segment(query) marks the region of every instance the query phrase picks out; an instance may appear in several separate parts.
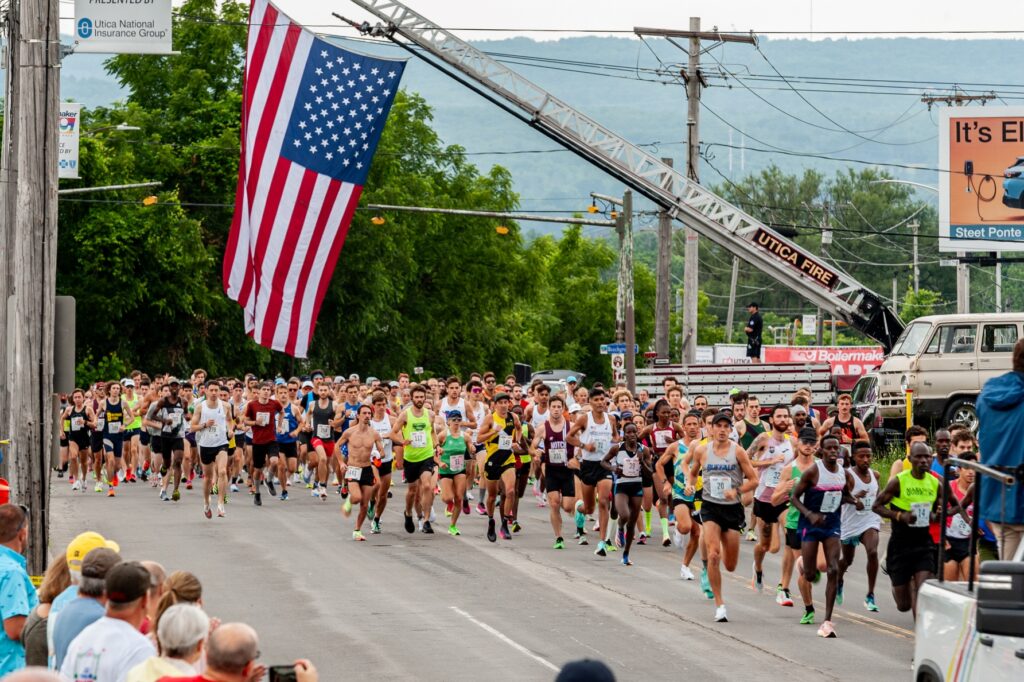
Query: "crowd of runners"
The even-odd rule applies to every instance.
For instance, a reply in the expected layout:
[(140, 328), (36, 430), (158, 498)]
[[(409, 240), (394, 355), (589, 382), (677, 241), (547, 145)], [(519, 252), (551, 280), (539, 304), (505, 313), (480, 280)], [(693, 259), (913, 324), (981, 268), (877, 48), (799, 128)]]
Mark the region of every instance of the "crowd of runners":
[[(72, 392), (61, 413), (61, 476), (76, 490), (115, 495), (122, 484), (150, 485), (167, 504), (181, 501), (183, 488), (201, 487), (202, 512), (207, 519), (227, 517), (228, 502), (246, 498), (262, 507), (265, 493), (283, 502), (305, 493), (320, 505), (337, 493), (356, 542), (381, 532), (383, 514), (394, 493), (402, 498), (405, 532), (432, 534), (442, 513), (450, 536), (460, 536), (474, 514), (484, 517), (478, 532), (491, 542), (509, 541), (524, 530), (518, 512), (529, 495), (548, 510), (555, 551), (574, 541), (602, 557), (619, 552), (622, 565), (631, 565), (635, 545), (657, 544), (682, 550), (680, 578), (695, 581), (715, 606), (715, 621), (728, 621), (721, 572), (736, 570), (742, 537), (754, 543), (753, 587), (761, 593), (769, 583), (762, 566), (766, 554), (782, 552), (782, 568), (774, 589), (776, 604), (793, 608), (793, 576), (804, 608), (800, 624), (816, 623), (812, 592), (824, 579), (825, 613), (817, 634), (835, 638), (832, 610), (843, 601), (843, 578), (862, 546), (868, 584), (863, 608), (878, 612), (874, 593), (879, 565), (888, 575), (898, 610), (914, 611), (917, 588), (940, 569), (952, 580), (966, 575), (970, 562), (973, 471), (962, 471), (941, 496), (941, 473), (946, 456), (976, 458), (976, 439), (965, 426), (929, 432), (917, 425), (906, 432), (907, 456), (895, 461), (884, 485), (872, 464), (872, 446), (847, 394), (840, 394), (834, 406), (817, 406), (809, 390), (800, 390), (786, 403), (764, 407), (755, 396), (734, 388), (726, 405), (710, 405), (706, 396), (689, 396), (671, 379), (665, 379), (661, 398), (598, 384), (586, 389), (572, 377), (554, 386), (538, 381), (523, 387), (511, 375), (501, 384), (492, 372), (413, 383), (405, 373), (390, 381), (314, 372), (307, 376), (263, 381), (256, 377), (210, 379), (197, 369), (188, 380), (140, 373)], [(945, 563), (936, 566), (940, 499), (948, 500)], [(995, 558), (995, 539), (982, 523), (981, 558)], [(889, 520), (890, 538), (883, 558), (879, 558), (881, 519)]]

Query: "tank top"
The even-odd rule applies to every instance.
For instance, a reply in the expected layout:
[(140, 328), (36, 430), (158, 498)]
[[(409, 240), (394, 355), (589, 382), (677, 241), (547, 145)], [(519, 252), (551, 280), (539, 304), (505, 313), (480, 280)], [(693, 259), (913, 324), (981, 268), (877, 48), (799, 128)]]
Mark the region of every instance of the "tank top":
[[(245, 406), (245, 400), (243, 399), (236, 402), (232, 399), (229, 399), (229, 403), (232, 407), (234, 414), (242, 414)], [(236, 436), (244, 435), (247, 429), (236, 420), (235, 425), (234, 432)]]
[(333, 440), (334, 432), (330, 422), (335, 416), (335, 407), (332, 400), (328, 399), (328, 405), (325, 407), (321, 407), (319, 400), (313, 404), (311, 419), (312, 427), (312, 437), (322, 440)]
[(464, 433), (461, 429), (458, 434), (449, 433), (442, 445), (442, 451), (440, 456), (441, 464), (440, 473), (454, 474), (463, 473), (465, 470), (465, 460), (468, 453), (464, 437)]
[(553, 467), (565, 467), (567, 463), (574, 455), (574, 447), (567, 442), (568, 424), (564, 419), (561, 430), (554, 431), (549, 421), (545, 420), (543, 427), (544, 435), (540, 443), (543, 447), (542, 461), (546, 464)]
[[(801, 515), (798, 509), (791, 504), (786, 513), (785, 526), (787, 529), (796, 530), (799, 525), (799, 519)], [(803, 473), (798, 467), (797, 463), (794, 460), (791, 473), (791, 479), (793, 482), (793, 490), (795, 491), (797, 485), (798, 485)], [(791, 497), (792, 499), (792, 490)]]
[(123, 437), (124, 427), (124, 405), (123, 401), (119, 399), (117, 403), (112, 403), (109, 398), (104, 401), (104, 419), (105, 425), (103, 429), (103, 435)]
[(803, 503), (808, 510), (826, 515), (826, 524), (839, 517), (842, 500), (842, 493), (846, 483), (845, 470), (837, 464), (837, 472), (830, 472), (822, 460), (818, 460), (814, 463), (818, 471), (818, 481), (812, 488), (806, 491), (803, 496)]
[[(199, 405), (200, 415), (199, 423), (204, 427), (196, 433), (196, 440), (198, 445), (205, 448), (221, 447), (226, 445), (228, 440), (225, 407), (219, 400), (216, 408), (211, 408), (205, 400)], [(209, 420), (214, 420), (214, 425), (210, 428), (205, 426)]]
[(688, 450), (684, 444), (680, 441), (678, 453), (675, 458), (673, 465), (673, 484), (672, 489), (674, 498), (692, 501), (693, 497), (685, 495), (686, 479), (685, 455)]
[(840, 428), (842, 436), (841, 442), (849, 443), (854, 441), (855, 434), (853, 417), (852, 414), (849, 422), (841, 422), (837, 414), (833, 423), (833, 426), (837, 426)]
[[(531, 433), (538, 433), (546, 425), (549, 412), (549, 410), (541, 413), (538, 405), (535, 404), (529, 423)], [(546, 447), (546, 442), (544, 438), (542, 438), (538, 445), (540, 450), (543, 452)]]
[(938, 494), (939, 481), (936, 477), (926, 472), (921, 480), (913, 477), (912, 471), (903, 471), (896, 475), (900, 485), (900, 494), (891, 500), (890, 507), (895, 510), (911, 512), (914, 517), (910, 525), (898, 521), (891, 524), (892, 537), (889, 542), (902, 542), (914, 547), (928, 546), (933, 543), (929, 528), (930, 524), (930, 514)]
[(164, 423), (161, 432), (161, 436), (174, 439), (184, 437), (185, 423), (185, 413), (186, 409), (181, 399), (179, 397), (176, 402), (161, 403), (158, 412), (159, 420), (170, 419), (170, 424)]
[(77, 410), (72, 406), (66, 421), (65, 433), (77, 433), (86, 429), (87, 415), (87, 411), (84, 403), (81, 410)]
[(600, 462), (609, 451), (612, 441), (612, 432), (611, 417), (605, 413), (603, 423), (598, 423), (594, 418), (594, 412), (587, 412), (587, 427), (579, 435), (580, 445), (595, 444), (595, 450), (591, 452), (584, 448), (582, 454), (583, 461)]
[(492, 418), (494, 425), (499, 431), (492, 435), (485, 443), (488, 458), (497, 457), (504, 465), (514, 461), (512, 449), (515, 424), (510, 412), (504, 419), (494, 412)]
[(795, 459), (795, 454), (789, 434), (784, 434), (781, 442), (770, 439), (765, 449), (763, 457), (769, 461), (781, 455), (785, 458), (783, 462), (759, 469), (758, 475), (759, 479), (758, 486), (755, 492), (756, 499), (769, 504), (774, 490), (778, 485), (785, 467)]
[(434, 453), (434, 443), (430, 419), (428, 411), (424, 408), (420, 416), (414, 416), (411, 406), (406, 412), (406, 420), (403, 429), (403, 438), (412, 442), (404, 448), (404, 460), (410, 462), (420, 462), (432, 457)]
[(675, 433), (671, 424), (666, 428), (659, 428), (656, 423), (651, 433), (650, 444), (656, 455), (661, 455), (675, 439)]
[(298, 417), (294, 414), (293, 403), (285, 401), (284, 406), (283, 414), (285, 421), (285, 432), (278, 431), (276, 435), (277, 442), (282, 443), (293, 443), (297, 441), (297, 437), (291, 435), (298, 427)]
[[(971, 526), (969, 522), (965, 521), (959, 513), (955, 514), (950, 513), (947, 518), (947, 537), (955, 539), (966, 539), (971, 537)], [(954, 484), (950, 486), (954, 495), (959, 503), (962, 501), (966, 493), (959, 489), (959, 486)], [(966, 508), (968, 519), (973, 519), (973, 503)]]
[(465, 418), (467, 415), (464, 398), (460, 398), (453, 404), (450, 403), (448, 398), (446, 396), (440, 399), (440, 406), (439, 413), (443, 419), (447, 419), (447, 413), (456, 410)]
[(142, 399), (137, 393), (132, 401), (122, 397), (122, 399), (129, 407), (133, 415), (133, 420), (125, 427), (130, 430), (140, 430), (142, 426), (142, 416), (136, 408)]
[(642, 478), (641, 473), (643, 466), (641, 455), (644, 446), (638, 443), (637, 448), (634, 452), (630, 452), (627, 448), (625, 443), (619, 443), (618, 451), (615, 457), (615, 461), (617, 465), (621, 469), (622, 473), (616, 480), (617, 483), (642, 483)]
[(374, 445), (372, 456), (380, 458), (382, 462), (389, 462), (393, 460), (393, 445), (389, 435), (392, 430), (392, 424), (389, 416), (386, 413), (381, 421), (370, 420), (370, 426), (380, 435), (384, 445), (384, 453), (379, 452), (376, 445)]
[(471, 440), (475, 443), (477, 443), (476, 438), (479, 428), (486, 416), (486, 408), (482, 403), (478, 402), (476, 406), (472, 409), (474, 421), (477, 425), (477, 429), (470, 429), (468, 430), (471, 436)]
[[(736, 456), (737, 443), (730, 440), (728, 452), (722, 458), (714, 452), (716, 445), (712, 442), (707, 443), (705, 462), (703, 469), (703, 501), (724, 505), (737, 505), (742, 503), (738, 491), (743, 479), (743, 474), (739, 467)], [(731, 489), (737, 490), (736, 499), (728, 500), (725, 496), (725, 491)]]
[(872, 529), (880, 530), (881, 518), (871, 510), (878, 493), (878, 484), (873, 472), (869, 471), (870, 482), (864, 483), (855, 470), (851, 469), (850, 474), (854, 483), (850, 493), (856, 498), (862, 490), (867, 494), (861, 499), (864, 509), (858, 512), (855, 505), (847, 503), (842, 506), (842, 539), (858, 537), (867, 530)]

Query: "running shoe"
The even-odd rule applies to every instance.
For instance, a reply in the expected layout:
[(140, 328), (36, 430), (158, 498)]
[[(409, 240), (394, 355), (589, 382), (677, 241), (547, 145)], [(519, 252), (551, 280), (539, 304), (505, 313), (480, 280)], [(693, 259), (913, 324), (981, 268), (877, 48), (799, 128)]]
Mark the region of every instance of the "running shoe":
[(691, 569), (684, 564), (680, 566), (680, 577), (682, 580), (691, 581), (695, 580), (695, 576)]
[(489, 519), (488, 523), (487, 540), (493, 543), (496, 542), (497, 537), (495, 531), (495, 522), (493, 518)]
[(755, 533), (753, 529), (747, 529), (745, 536), (745, 540), (751, 542), (756, 541)]
[(107, 495), (109, 497), (115, 497), (115, 491), (113, 487), (112, 487), (108, 490)]
[(217, 516), (221, 518), (222, 518), (226, 516), (226, 512), (223, 504), (218, 504), (217, 509)]
[(874, 595), (870, 594), (865, 597), (864, 604), (867, 611), (872, 612), (878, 612), (879, 610), (878, 606), (876, 605)]
[(172, 493), (171, 496), (171, 500), (175, 502), (179, 501), (181, 497), (180, 490), (175, 489)]
[(841, 606), (843, 603), (843, 586), (841, 582), (837, 587), (837, 592), (835, 604)]
[(577, 536), (578, 538), (578, 545), (582, 546), (589, 545), (588, 540), (586, 535), (585, 533)]
[(630, 566), (633, 564), (632, 563), (629, 558), (628, 554), (624, 553), (622, 557), (622, 565), (626, 566)]
[(683, 548), (683, 535), (679, 533), (677, 529), (673, 527), (672, 532), (671, 543), (678, 548), (681, 549)]
[(564, 549), (565, 545), (563, 538), (559, 537), (558, 537), (554, 543), (553, 548), (554, 549)]
[(462, 514), (466, 515), (470, 514), (471, 509), (470, 508), (469, 499), (464, 499), (462, 506)]
[(262, 501), (261, 494), (260, 492), (256, 492), (253, 499), (254, 501), (254, 505), (257, 506), (262, 506)]
[(288, 492), (286, 491), (282, 491), (280, 496), (280, 500), (283, 501), (288, 501), (289, 497)]
[(161, 490), (159, 496), (161, 501), (169, 501), (170, 499), (165, 490)]
[(780, 586), (777, 586), (776, 591), (776, 598), (775, 600), (778, 605), (786, 607), (792, 607), (794, 604), (788, 589), (785, 589)]
[(449, 525), (448, 531), (449, 535), (454, 536), (459, 536), (462, 534), (461, 533), (457, 527), (453, 525)]
[(668, 536), (664, 536), (662, 542), (662, 546), (665, 547), (669, 547), (672, 543), (672, 539)]
[(512, 532), (517, 533), (521, 531), (522, 527), (519, 523), (517, 519), (512, 521), (511, 528)]
[(727, 613), (725, 605), (721, 605), (716, 608), (715, 617), (715, 622), (728, 622)]
[(815, 621), (815, 611), (807, 611), (806, 608), (804, 613), (800, 620), (800, 625), (813, 625)]
[(375, 498), (371, 498), (371, 499), (368, 505), (366, 517), (371, 519), (376, 516), (375, 511)]
[(321, 500), (321, 501), (326, 502), (328, 497), (326, 488), (322, 486), (319, 490), (319, 496)]
[(479, 515), (483, 515), (485, 516), (487, 515), (487, 511), (485, 507), (482, 502), (477, 504), (476, 509), (476, 510)]
[(815, 577), (811, 582), (816, 585), (820, 583), (822, 576), (823, 575), (821, 571), (816, 571)]
[(416, 528), (411, 515), (406, 513), (404, 516), (405, 519), (404, 524), (405, 531), (410, 534), (415, 532)]
[(434, 531), (429, 520), (423, 521), (422, 532), (426, 534), (434, 534)]
[(511, 534), (506, 526), (503, 524), (499, 531), (500, 538), (507, 540), (511, 540)]
[(346, 497), (342, 505), (341, 510), (344, 516), (347, 518), (351, 515), (352, 508), (352, 504), (350, 498)]
[(366, 538), (360, 530), (354, 530), (352, 534), (352, 539), (355, 541), (366, 541)]
[(763, 573), (756, 570), (756, 563), (752, 567), (753, 572), (752, 585), (755, 590), (759, 593), (763, 593), (764, 588), (763, 579)]
[(822, 624), (818, 630), (818, 636), (825, 638), (836, 638), (837, 636), (834, 628), (832, 622), (825, 620)]
[(607, 555), (606, 544), (603, 540), (599, 541), (597, 549), (595, 551), (595, 555), (603, 557)]
[(700, 585), (705, 595), (709, 599), (714, 599), (714, 594), (711, 589), (706, 568), (702, 568), (700, 576)]
[(380, 534), (381, 530), (379, 521), (374, 518), (371, 522), (371, 526), (370, 530), (371, 534)]
[(187, 490), (191, 490), (193, 489), (193, 485), (192, 480), (188, 480), (186, 483), (186, 486), (185, 486)]
[(272, 480), (268, 477), (265, 482), (269, 493), (271, 497), (276, 497), (276, 490)]
[(307, 467), (303, 469), (302, 477), (303, 483), (307, 485), (308, 488), (312, 486), (311, 478), (312, 480), (313, 470)]
[(82, 484), (80, 480), (77, 480), (72, 484), (71, 489), (73, 491), (81, 491), (82, 489)]
[(213, 495), (215, 495), (219, 494), (219, 488), (217, 484), (213, 484), (211, 491)]
[(583, 513), (583, 501), (577, 501), (575, 505), (575, 524), (578, 529), (584, 528), (586, 519), (585, 515)]
[(431, 507), (428, 521), (432, 522), (436, 522), (436, 515), (435, 511), (431, 505)]
[(605, 541), (605, 546), (606, 550), (610, 553), (619, 551), (618, 550), (618, 549), (615, 545), (615, 544), (609, 541)]
[(639, 545), (646, 545), (647, 540), (649, 536), (645, 533), (641, 533), (637, 541), (638, 546)]
[(237, 484), (233, 483), (230, 486), (230, 492), (234, 493), (238, 493), (239, 492), (239, 488)]
[(204, 514), (205, 518), (210, 519), (212, 518), (212, 511), (210, 505), (206, 504), (208, 505), (204, 505)]
[(315, 487), (311, 489), (311, 497), (315, 498), (319, 497), (319, 487)]
[(447, 517), (451, 517), (453, 512), (453, 510), (454, 502), (448, 502), (447, 504), (446, 502), (445, 515)]
[(99, 493), (103, 492), (103, 484), (98, 482), (95, 486), (93, 491)]

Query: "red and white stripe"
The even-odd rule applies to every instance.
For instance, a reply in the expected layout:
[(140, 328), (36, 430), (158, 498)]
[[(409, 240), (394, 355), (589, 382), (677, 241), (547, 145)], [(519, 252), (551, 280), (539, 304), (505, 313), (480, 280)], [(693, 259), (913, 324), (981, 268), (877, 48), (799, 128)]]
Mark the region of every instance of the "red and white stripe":
[(226, 250), (223, 276), (225, 292), (245, 310), (245, 330), (260, 344), (301, 358), (306, 356), (321, 303), (343, 243), (362, 188), (313, 172), (280, 156), (298, 88), (314, 37), (265, 0), (253, 0), (250, 19), (243, 106), (240, 172), (234, 217)]

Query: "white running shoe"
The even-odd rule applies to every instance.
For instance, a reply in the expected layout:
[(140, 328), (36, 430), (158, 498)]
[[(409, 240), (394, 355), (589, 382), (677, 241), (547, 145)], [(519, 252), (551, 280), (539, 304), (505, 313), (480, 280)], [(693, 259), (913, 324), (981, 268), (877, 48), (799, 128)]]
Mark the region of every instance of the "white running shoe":
[(693, 572), (685, 565), (681, 565), (680, 570), (680, 578), (687, 581), (691, 581), (695, 580), (695, 576)]
[(74, 484), (71, 486), (71, 490), (74, 491), (81, 491), (83, 486), (80, 480), (76, 480)]
[(226, 516), (226, 513), (224, 505), (220, 503), (218, 503), (217, 508), (217, 516), (222, 518)]
[(728, 622), (727, 614), (726, 610), (726, 606), (724, 604), (716, 608), (715, 617), (715, 622)]

